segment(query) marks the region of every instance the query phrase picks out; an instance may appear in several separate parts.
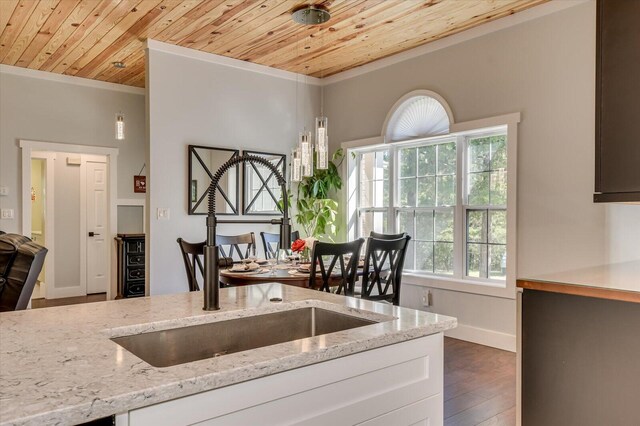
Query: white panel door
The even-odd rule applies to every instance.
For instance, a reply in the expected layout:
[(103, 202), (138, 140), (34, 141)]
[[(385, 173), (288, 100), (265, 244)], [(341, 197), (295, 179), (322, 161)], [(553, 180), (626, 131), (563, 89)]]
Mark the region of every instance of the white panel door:
[(108, 232), (107, 197), (107, 165), (103, 162), (86, 162), (86, 193), (87, 249), (87, 294), (107, 292), (108, 285), (107, 278), (107, 268), (108, 250), (106, 237)]

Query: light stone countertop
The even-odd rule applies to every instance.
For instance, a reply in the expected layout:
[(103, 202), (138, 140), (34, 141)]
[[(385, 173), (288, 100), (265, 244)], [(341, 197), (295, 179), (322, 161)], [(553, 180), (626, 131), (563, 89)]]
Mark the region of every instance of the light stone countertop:
[(565, 271), (524, 278), (519, 281), (535, 281), (544, 283), (559, 284), (596, 288), (608, 290), (640, 293), (640, 260), (626, 262), (601, 265), (574, 270)]
[[(4, 313), (0, 313), (0, 425), (47, 424), (76, 424), (189, 395), (218, 388), (343, 356), (420, 337), (454, 328), (458, 324), (455, 318), (273, 283), (221, 289), (221, 311), (204, 312), (202, 292), (187, 293)], [(111, 337), (212, 322), (305, 306), (316, 306), (384, 322), (362, 327), (164, 368), (153, 367), (111, 341)], [(269, 302), (274, 296), (284, 300), (279, 303)]]

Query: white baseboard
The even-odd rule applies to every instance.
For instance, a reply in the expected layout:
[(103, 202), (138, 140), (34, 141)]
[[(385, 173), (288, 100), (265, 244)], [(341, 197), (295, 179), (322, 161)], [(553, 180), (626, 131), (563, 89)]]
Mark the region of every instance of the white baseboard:
[(503, 333), (492, 330), (475, 327), (459, 323), (457, 328), (446, 331), (445, 336), (471, 342), (504, 350), (512, 352), (516, 352), (516, 336), (511, 334)]
[(51, 295), (47, 299), (53, 299), (73, 297), (84, 296), (88, 293), (79, 286), (75, 286), (73, 287), (59, 287), (51, 289)]

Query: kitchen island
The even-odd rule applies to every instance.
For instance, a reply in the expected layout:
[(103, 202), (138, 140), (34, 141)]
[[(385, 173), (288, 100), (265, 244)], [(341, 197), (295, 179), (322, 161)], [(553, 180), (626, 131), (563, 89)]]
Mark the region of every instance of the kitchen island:
[[(120, 424), (191, 424), (204, 421), (241, 424), (260, 418), (260, 425), (285, 422), (320, 423), (339, 418), (348, 423), (379, 419), (383, 425), (398, 415), (406, 419), (423, 416), (429, 409), (435, 425), (442, 421), (442, 332), (457, 325), (454, 318), (274, 283), (221, 289), (221, 311), (209, 312), (202, 311), (202, 293), (194, 292), (0, 314), (0, 424), (75, 424), (114, 415)], [(368, 325), (165, 367), (153, 367), (110, 339), (310, 307), (332, 311), (368, 321)]]
[(523, 426), (548, 425), (639, 425), (640, 418), (638, 386), (640, 378), (640, 260), (622, 263), (598, 266), (518, 280), (518, 286), (523, 290), (519, 297), (520, 332), (521, 348), (518, 352), (521, 357), (521, 417)]

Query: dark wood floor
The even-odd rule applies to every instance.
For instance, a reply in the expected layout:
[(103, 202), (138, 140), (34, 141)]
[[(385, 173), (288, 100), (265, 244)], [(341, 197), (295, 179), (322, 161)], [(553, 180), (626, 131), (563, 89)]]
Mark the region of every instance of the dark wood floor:
[(31, 304), (31, 309), (42, 308), (69, 305), (105, 301), (106, 299), (106, 293), (99, 293), (95, 294), (91, 294), (86, 296), (71, 297), (67, 298), (51, 299), (37, 298), (39, 299), (32, 299)]
[(445, 426), (514, 426), (516, 422), (515, 406), (516, 388), (516, 354), (451, 338), (445, 338), (444, 357), (444, 410)]

